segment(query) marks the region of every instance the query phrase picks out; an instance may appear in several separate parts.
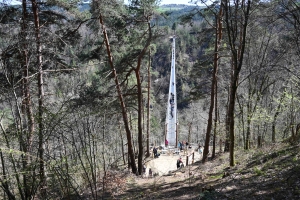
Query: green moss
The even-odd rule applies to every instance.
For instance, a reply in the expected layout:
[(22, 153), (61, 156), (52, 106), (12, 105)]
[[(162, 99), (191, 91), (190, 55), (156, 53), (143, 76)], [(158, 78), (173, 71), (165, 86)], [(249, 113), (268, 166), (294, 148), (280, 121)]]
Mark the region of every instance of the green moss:
[(216, 174), (208, 177), (211, 179), (218, 179), (222, 178), (223, 174), (224, 173), (218, 173), (220, 174)]
[(257, 176), (265, 175), (265, 172), (260, 169), (259, 169), (256, 167), (255, 166), (254, 171)]

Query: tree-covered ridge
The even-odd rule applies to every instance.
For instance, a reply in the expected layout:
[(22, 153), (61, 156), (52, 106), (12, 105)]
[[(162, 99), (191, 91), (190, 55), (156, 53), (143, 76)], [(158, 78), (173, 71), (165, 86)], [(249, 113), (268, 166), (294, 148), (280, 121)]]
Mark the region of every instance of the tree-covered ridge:
[[(299, 6), (296, 1), (248, 2), (229, 1), (215, 2), (207, 7), (173, 5), (158, 7), (157, 1), (130, 1), (130, 5), (124, 5), (122, 0), (106, 0), (94, 1), (85, 9), (76, 1), (51, 0), (46, 2), (22, 0), (22, 6), (4, 6), (0, 8), (0, 132), (1, 194), (7, 199), (43, 199), (46, 195), (54, 198), (76, 196), (88, 191), (95, 200), (106, 191), (105, 180), (109, 181), (108, 170), (124, 164), (134, 173), (141, 174), (144, 160), (151, 152), (150, 146), (163, 144), (171, 55), (170, 37), (176, 36), (176, 57), (179, 128), (178, 139), (205, 146), (203, 163), (210, 157), (216, 157), (215, 150), (219, 144), (224, 151), (230, 151), (230, 165), (235, 165), (235, 149), (242, 148), (247, 150), (264, 146), (283, 140), (288, 140), (293, 144), (299, 142), (299, 97), (298, 92), (299, 72)], [(207, 151), (212, 146), (211, 152)]]

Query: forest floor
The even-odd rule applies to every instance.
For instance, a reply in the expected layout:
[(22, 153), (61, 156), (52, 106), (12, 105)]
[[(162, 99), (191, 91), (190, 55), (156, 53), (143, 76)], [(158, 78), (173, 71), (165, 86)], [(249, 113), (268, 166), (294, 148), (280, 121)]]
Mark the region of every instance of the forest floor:
[(214, 160), (209, 159), (208, 163), (202, 164), (195, 156), (195, 162), (179, 170), (176, 169), (176, 161), (180, 155), (161, 155), (160, 158), (151, 159), (146, 162), (147, 167), (152, 168), (155, 174), (153, 177), (143, 176), (137, 176), (129, 173), (124, 180), (122, 187), (119, 185), (118, 193), (114, 190), (107, 199), (165, 199), (180, 200), (184, 199), (219, 200), (227, 200), (231, 199), (242, 200), (281, 200), (285, 199), (292, 200), (300, 199), (300, 145), (291, 146), (283, 143), (278, 143), (271, 146), (247, 151), (243, 150), (237, 150), (235, 154), (236, 165), (233, 167), (229, 167), (229, 153), (224, 153), (218, 154)]

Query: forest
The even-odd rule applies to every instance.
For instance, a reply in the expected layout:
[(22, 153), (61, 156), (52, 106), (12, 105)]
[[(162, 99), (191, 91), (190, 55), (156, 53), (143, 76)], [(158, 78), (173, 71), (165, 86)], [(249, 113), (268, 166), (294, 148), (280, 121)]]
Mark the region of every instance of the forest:
[(19, 7), (0, 2), (0, 170), (0, 195), (5, 199), (80, 199), (82, 193), (90, 193), (90, 199), (98, 199), (111, 188), (117, 177), (109, 176), (109, 171), (122, 167), (129, 169), (132, 174), (142, 175), (144, 159), (150, 156), (152, 145), (164, 144), (171, 56), (171, 37), (176, 36), (176, 61), (178, 121), (179, 125), (178, 140), (184, 140), (204, 146), (202, 163), (214, 158), (217, 151), (229, 153), (228, 166), (236, 166), (235, 152), (240, 149), (246, 150), (257, 149), (284, 141), (296, 146), (300, 140), (300, 100), (298, 83), (300, 79), (299, 65), (300, 57), (300, 3), (296, 0), (274, 0), (270, 1), (232, 0), (209, 1), (205, 0), (191, 0), (195, 5), (191, 6), (175, 4), (160, 6), (158, 0), (130, 0), (127, 6), (123, 0), (93, 0), (89, 2), (74, 0), (21, 0)]

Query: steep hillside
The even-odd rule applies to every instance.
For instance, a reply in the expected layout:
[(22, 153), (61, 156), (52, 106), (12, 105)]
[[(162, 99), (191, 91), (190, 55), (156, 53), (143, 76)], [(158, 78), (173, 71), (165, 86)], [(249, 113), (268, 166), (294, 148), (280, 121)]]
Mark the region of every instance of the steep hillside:
[(228, 167), (228, 159), (229, 155), (226, 153), (221, 154), (214, 160), (212, 160), (205, 164), (198, 162), (179, 171), (173, 173), (169, 176), (157, 176), (153, 178), (136, 178), (135, 175), (129, 175), (126, 180), (127, 186), (128, 187), (125, 193), (114, 196), (117, 199), (199, 199), (203, 200), (226, 199), (241, 199), (246, 200), (255, 199), (265, 199), (280, 200), (284, 199), (295, 200), (300, 198), (300, 164), (299, 155), (300, 146), (291, 146), (283, 144), (277, 144), (265, 148), (248, 151), (237, 151), (237, 165), (233, 168)]

